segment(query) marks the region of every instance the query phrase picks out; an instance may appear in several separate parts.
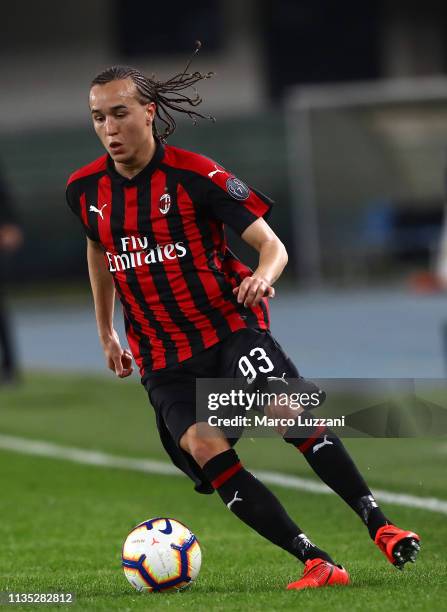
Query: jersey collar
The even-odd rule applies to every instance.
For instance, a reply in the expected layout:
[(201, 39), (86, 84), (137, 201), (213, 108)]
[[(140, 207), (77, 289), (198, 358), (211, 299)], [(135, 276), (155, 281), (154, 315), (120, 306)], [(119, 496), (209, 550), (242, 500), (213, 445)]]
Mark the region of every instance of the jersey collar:
[(149, 163), (137, 174), (133, 178), (129, 179), (123, 176), (117, 172), (115, 165), (110, 155), (108, 153), (106, 164), (107, 172), (113, 180), (125, 186), (129, 186), (134, 185), (148, 178), (160, 164), (163, 158), (165, 153), (163, 144), (157, 141), (155, 153)]

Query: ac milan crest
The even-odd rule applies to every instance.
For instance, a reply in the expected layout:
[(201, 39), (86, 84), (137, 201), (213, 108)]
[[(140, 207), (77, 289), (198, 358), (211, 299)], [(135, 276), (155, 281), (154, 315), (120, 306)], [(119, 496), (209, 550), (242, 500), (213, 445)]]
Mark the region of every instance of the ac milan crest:
[(165, 215), (169, 211), (171, 204), (171, 198), (170, 194), (166, 192), (160, 198), (159, 203), (160, 201), (159, 208), (160, 212)]

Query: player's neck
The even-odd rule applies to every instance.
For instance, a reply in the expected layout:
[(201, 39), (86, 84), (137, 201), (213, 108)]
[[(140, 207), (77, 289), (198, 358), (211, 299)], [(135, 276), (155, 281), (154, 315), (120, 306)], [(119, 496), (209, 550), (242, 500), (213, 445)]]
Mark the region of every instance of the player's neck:
[(147, 166), (155, 154), (156, 148), (156, 142), (153, 137), (148, 143), (147, 147), (143, 150), (133, 159), (125, 163), (114, 161), (115, 167), (118, 173), (128, 179), (131, 179), (138, 174), (141, 170)]

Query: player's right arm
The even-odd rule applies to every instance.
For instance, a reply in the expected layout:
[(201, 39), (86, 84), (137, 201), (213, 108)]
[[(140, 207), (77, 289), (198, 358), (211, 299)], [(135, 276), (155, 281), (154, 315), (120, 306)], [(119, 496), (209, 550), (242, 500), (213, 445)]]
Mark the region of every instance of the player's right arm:
[(87, 257), (89, 276), (94, 302), (98, 333), (108, 366), (119, 378), (125, 378), (133, 372), (132, 361), (132, 355), (127, 349), (123, 350), (120, 343), (118, 335), (113, 326), (113, 322), (115, 298), (115, 289), (113, 279), (107, 268), (101, 245), (87, 237)]

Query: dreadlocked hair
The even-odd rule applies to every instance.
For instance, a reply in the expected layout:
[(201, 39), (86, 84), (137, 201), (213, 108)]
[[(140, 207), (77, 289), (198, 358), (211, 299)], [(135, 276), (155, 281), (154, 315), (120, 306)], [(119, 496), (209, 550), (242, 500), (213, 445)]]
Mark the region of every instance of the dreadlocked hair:
[[(204, 115), (192, 109), (203, 101), (194, 85), (200, 81), (212, 77), (214, 73), (187, 72), (193, 58), (198, 52), (201, 46), (200, 41), (196, 41), (196, 47), (184, 71), (163, 82), (156, 80), (154, 74), (150, 79), (137, 69), (128, 66), (118, 65), (108, 68), (96, 76), (91, 82), (91, 86), (105, 84), (115, 80), (131, 79), (135, 85), (138, 95), (138, 99), (141, 104), (146, 104), (152, 102), (156, 103), (156, 116), (165, 126), (164, 130), (160, 132), (155, 121), (153, 125), (153, 136), (165, 144), (167, 138), (176, 130), (176, 121), (170, 111), (174, 111), (188, 115), (196, 126), (198, 118), (208, 119), (214, 122), (215, 118), (210, 115)], [(194, 94), (191, 98), (183, 92), (189, 88), (193, 88)]]

